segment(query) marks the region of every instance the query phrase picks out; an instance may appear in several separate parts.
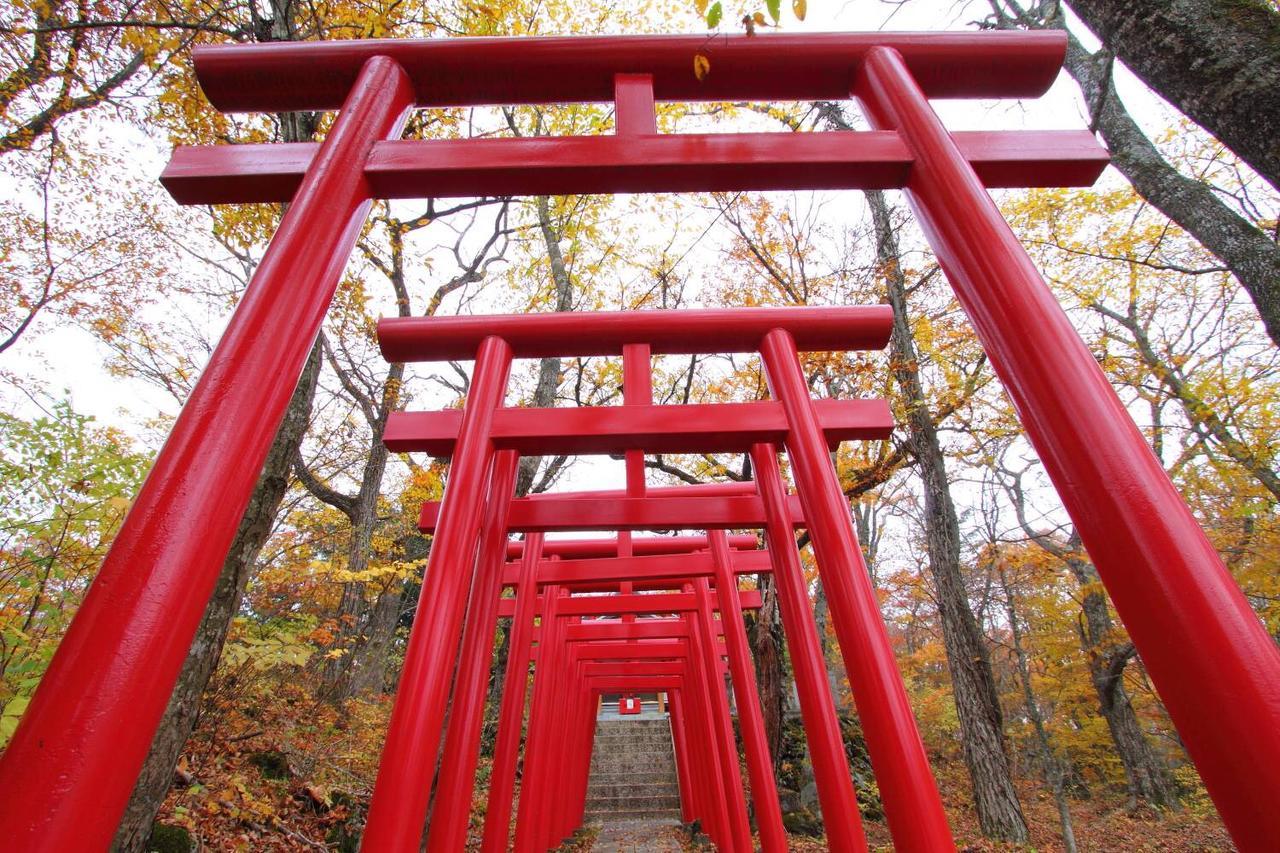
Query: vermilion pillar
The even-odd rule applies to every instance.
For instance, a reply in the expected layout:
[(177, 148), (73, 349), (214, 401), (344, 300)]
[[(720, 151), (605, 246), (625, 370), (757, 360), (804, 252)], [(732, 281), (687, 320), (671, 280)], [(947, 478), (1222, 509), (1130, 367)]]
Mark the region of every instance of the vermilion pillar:
[(503, 403), (511, 361), (511, 349), (503, 339), (489, 336), (480, 345), (466, 405), (411, 634), (362, 843), (364, 850), (417, 852), (425, 822), (451, 677), (454, 669), (466, 599), (474, 573), (479, 522), (494, 452), (489, 436), (495, 410)]
[(229, 325), (181, 413), (0, 762), (0, 838), (9, 849), (28, 851), (105, 849), (111, 841), (287, 405), (368, 210), (371, 194), (364, 175), (366, 157), (376, 141), (396, 137), (415, 94), (400, 66), (378, 56), (366, 61), (332, 128), (311, 165)]
[(738, 712), (739, 726), (746, 756), (756, 819), (764, 853), (784, 853), (787, 849), (786, 833), (782, 823), (780, 806), (756, 684), (756, 676), (742, 619), (736, 576), (733, 571), (726, 533), (722, 530), (707, 531), (715, 568), (715, 583)]
[(475, 580), (471, 588), (467, 612), (467, 622), (454, 689), (443, 756), (436, 786), (437, 791), (428, 832), (428, 852), (439, 853), (461, 850), (465, 847), (483, 718), (484, 702), (492, 656), (507, 540), (507, 521), (519, 466), (519, 456), (515, 451), (504, 450), (497, 453), (494, 460)]
[(782, 620), (818, 793), (828, 844), (835, 853), (862, 853), (867, 847), (842, 736), (827, 678), (826, 666), (812, 616), (806, 583), (793, 531), (788, 517), (785, 486), (778, 469), (776, 449), (767, 443), (752, 447), (751, 456), (754, 476), (766, 513), (766, 533)]
[(546, 786), (548, 760), (544, 752), (552, 748), (548, 728), (554, 701), (555, 664), (558, 652), (560, 621), (557, 617), (557, 607), (563, 589), (555, 584), (544, 587), (538, 646), (538, 657), (534, 672), (534, 688), (526, 739), (520, 799), (517, 811), (515, 850), (522, 853), (536, 850), (545, 839), (545, 799), (548, 793)]
[(538, 592), (536, 581), (538, 563), (542, 557), (543, 534), (533, 533), (525, 539), (516, 594), (516, 606), (510, 633), (510, 648), (502, 695), (491, 780), (488, 809), (486, 813), (481, 853), (497, 853), (508, 849), (510, 834), (510, 822), (516, 767), (521, 740), (528, 685), (529, 664), (533, 639), (534, 613)]
[(869, 51), (858, 76), (857, 92), (874, 127), (897, 131), (916, 155), (907, 184), (909, 198), (951, 283), (1079, 533), (1182, 738), (1236, 843), (1245, 850), (1274, 850), (1280, 833), (1280, 650), (1259, 621), (1071, 323), (931, 107), (896, 50), (879, 46)]
[(687, 721), (681, 711), (680, 702), (680, 691), (672, 691), (668, 696), (668, 707), (672, 734), (674, 754), (680, 793), (681, 815), (682, 822), (689, 823), (695, 818), (693, 805), (695, 796), (687, 739)]
[(691, 645), (700, 666), (712, 732), (712, 740), (709, 746), (717, 755), (717, 763), (723, 782), (723, 810), (727, 822), (722, 831), (721, 846), (730, 851), (751, 851), (750, 832), (738, 755), (727, 697), (708, 586), (706, 578), (696, 578), (691, 586), (698, 603), (698, 609), (689, 616)]
[(941, 802), (854, 530), (848, 504), (841, 490), (813, 406), (792, 336), (781, 328), (766, 334), (760, 350), (773, 394), (784, 406), (789, 424), (786, 446), (817, 559), (818, 568), (850, 679), (885, 810), (897, 849), (907, 851), (930, 851), (954, 849)]

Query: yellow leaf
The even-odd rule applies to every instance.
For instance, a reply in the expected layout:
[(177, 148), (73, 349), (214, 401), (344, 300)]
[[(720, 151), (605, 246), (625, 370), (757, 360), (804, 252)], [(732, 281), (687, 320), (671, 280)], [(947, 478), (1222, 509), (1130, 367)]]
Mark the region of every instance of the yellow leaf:
[(694, 0), (695, 4), (695, 8), (699, 16), (702, 17), (705, 15), (709, 0)]
[(793, 12), (798, 20), (803, 21), (805, 18), (807, 10), (807, 0), (792, 0), (792, 4)]
[(708, 58), (702, 54), (696, 54), (694, 58), (694, 72), (697, 79), (701, 81), (706, 77), (710, 70), (710, 63)]
[(767, 23), (763, 13), (756, 11), (753, 16), (752, 15), (755, 24), (761, 26), (767, 26)]

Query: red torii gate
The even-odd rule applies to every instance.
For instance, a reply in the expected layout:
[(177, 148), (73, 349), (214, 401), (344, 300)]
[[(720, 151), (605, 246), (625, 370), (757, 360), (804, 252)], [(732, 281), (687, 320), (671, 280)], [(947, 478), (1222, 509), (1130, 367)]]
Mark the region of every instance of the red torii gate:
[[(772, 441), (796, 432), (782, 403), (652, 407), (650, 361), (656, 336), (661, 353), (763, 350), (770, 336), (786, 335), (784, 354), (765, 359), (771, 375), (800, 368), (797, 351), (835, 348), (830, 330), (843, 325), (845, 348), (885, 346), (893, 318), (884, 308), (755, 309), (581, 315), (576, 336), (538, 341), (511, 318), (492, 318), (524, 346), (563, 356), (622, 353), (624, 406), (567, 410), (505, 410), (496, 406), (505, 390), (475, 387), (463, 412), (400, 413), (389, 426), (396, 447), (463, 456), (459, 449), (468, 438), (495, 456), (494, 476), (488, 492), (486, 538), (498, 528), (539, 533), (554, 530), (619, 530), (620, 553), (630, 548), (629, 530), (652, 528), (706, 528), (720, 596), (737, 594), (724, 528), (769, 527), (770, 564), (776, 575), (829, 842), (838, 851), (866, 849), (850, 777), (791, 528), (805, 525), (797, 497), (784, 494)], [(912, 716), (893, 712), (907, 703), (857, 544), (853, 552), (824, 548), (818, 561), (825, 583), (849, 588), (833, 613), (850, 673), (867, 688), (857, 694), (894, 835), (904, 846), (949, 846), (947, 823)], [(552, 445), (567, 453), (624, 453), (627, 470), (627, 490), (543, 495), (505, 502), (516, 452), (544, 452)], [(403, 761), (383, 766), (366, 830), (366, 843), (410, 846), (426, 814), (427, 768)], [(658, 450), (673, 452), (752, 451), (759, 482), (648, 489), (644, 483), (643, 453)], [(426, 345), (419, 330), (391, 320), (379, 324), (379, 339), (388, 357), (436, 360), (490, 344), (496, 338), (463, 319), (461, 328), (452, 320)], [(461, 618), (458, 587), (440, 580), (436, 591), (424, 587), (419, 608), (437, 615), (431, 633), (417, 639), (436, 646), (428, 653), (417, 652), (411, 638), (405, 670), (422, 661), (424, 684), (444, 680), (454, 648), (445, 644)], [(892, 422), (883, 400), (860, 400), (834, 410), (812, 430), (822, 461), (817, 470), (830, 469), (827, 452), (843, 438), (885, 438)], [(401, 755), (399, 743), (437, 725), (445, 698), (415, 688), (394, 713), (386, 753)], [(745, 815), (731, 774), (712, 798), (725, 818), (713, 831), (730, 851), (748, 846)], [(741, 707), (743, 736), (754, 741), (748, 755), (754, 790), (768, 790), (772, 770), (754, 694)], [(463, 653), (467, 690), (454, 696), (470, 726), (478, 719), (482, 676), (489, 661)], [(741, 639), (730, 657), (738, 690), (755, 683), (742, 626), (730, 620), (725, 631)], [(447, 826), (468, 785), (457, 763), (452, 773), (442, 771), (438, 797), (451, 805), (438, 813)], [(492, 408), (486, 443), (464, 433), (476, 398)], [(425, 503), (419, 526), (435, 533), (440, 550), (449, 506)], [(697, 426), (724, 409), (752, 413), (735, 429), (715, 431)], [(516, 837), (520, 851), (557, 841), (545, 824)], [(483, 562), (470, 600), (487, 602), (499, 594)], [(804, 484), (830, 502), (844, 502), (833, 478)], [(763, 825), (767, 850), (786, 849), (780, 826)], [(466, 638), (480, 654), (492, 629), (483, 610), (478, 634)], [(829, 517), (811, 526), (814, 539), (827, 545), (834, 534)], [(615, 558), (642, 578), (654, 575), (626, 556)], [(731, 738), (717, 766), (730, 767)], [(541, 812), (522, 808), (521, 818), (542, 820)], [(737, 612), (733, 602), (721, 600), (722, 611)], [(496, 548), (484, 538), (481, 555)], [(501, 422), (524, 427), (499, 431)], [(425, 739), (421, 747), (430, 753), (435, 743)], [(851, 552), (850, 564), (837, 562)]]
[[(1242, 849), (1266, 849), (1280, 833), (1280, 654), (986, 192), (984, 187), (1089, 184), (1105, 158), (1085, 133), (949, 134), (928, 105), (928, 97), (1036, 97), (1054, 80), (1066, 45), (1063, 33), (870, 34), (719, 37), (712, 43), (714, 70), (703, 82), (691, 75), (691, 56), (709, 45), (704, 36), (338, 42), (216, 47), (196, 51), (197, 75), (214, 105), (226, 110), (342, 109), (323, 144), (179, 149), (164, 180), (177, 198), (192, 203), (292, 200), (292, 204), (0, 763), (0, 836), (25, 851), (105, 847), (113, 834), (266, 453), (372, 198), (457, 194), (903, 187), (1015, 406), (1234, 839)], [(617, 135), (597, 138), (419, 142), (396, 141), (411, 106), (612, 100), (617, 106)], [(838, 566), (827, 592), (834, 609), (855, 602), (849, 558), (857, 550), (843, 505), (816, 496), (833, 482), (817, 415), (797, 370), (773, 370), (792, 355), (784, 335), (766, 334), (763, 354), (787, 417), (786, 444), (800, 483), (806, 519), (833, 534), (816, 543), (819, 561)], [(860, 134), (666, 136), (655, 133), (653, 100), (838, 100), (853, 91), (876, 130)], [(450, 493), (482, 493), (486, 478), (473, 437), (490, 426), (463, 415)], [(503, 352), (524, 347), (508, 335), (482, 348), (473, 391), (501, 385)], [(465, 546), (447, 550), (444, 524), (432, 558), (454, 567), (471, 563)], [(480, 399), (473, 410), (491, 413), (496, 401)], [(457, 532), (477, 518), (447, 522)], [(904, 702), (891, 715), (910, 718)]]

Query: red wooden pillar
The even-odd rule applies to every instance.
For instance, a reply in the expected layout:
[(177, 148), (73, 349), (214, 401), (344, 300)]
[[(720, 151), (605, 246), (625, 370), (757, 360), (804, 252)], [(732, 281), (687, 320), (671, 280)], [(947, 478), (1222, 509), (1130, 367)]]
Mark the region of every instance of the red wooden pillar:
[(584, 684), (579, 690), (579, 695), (576, 755), (573, 770), (573, 795), (571, 802), (573, 806), (570, 823), (570, 833), (584, 823), (586, 802), (590, 781), (590, 771), (597, 713), (597, 705), (595, 693)]
[(760, 348), (772, 391), (785, 409), (789, 427), (786, 444), (804, 513), (816, 553), (820, 578), (826, 593), (845, 664), (854, 687), (854, 695), (894, 841), (900, 851), (954, 849), (942, 805), (852, 525), (848, 503), (842, 493), (813, 407), (792, 336), (777, 328), (766, 335)]
[(752, 850), (751, 836), (739, 761), (718, 647), (717, 634), (707, 580), (701, 577), (694, 580), (692, 587), (699, 608), (691, 616), (691, 633), (698, 633), (715, 747), (719, 756), (719, 766), (724, 782), (724, 810), (728, 822), (723, 843), (726, 849), (748, 852)]
[(695, 819), (694, 799), (695, 795), (687, 738), (687, 728), (688, 722), (680, 706), (680, 691), (670, 691), (667, 698), (668, 716), (672, 735), (674, 756), (680, 793), (681, 815), (682, 822), (689, 823)]
[(1058, 303), (925, 98), (895, 49), (875, 46), (865, 57), (856, 92), (875, 128), (897, 130), (915, 156), (907, 186), (908, 195), (938, 257), (1090, 555), (1226, 825), (1241, 849), (1274, 849), (1280, 831), (1280, 650), (1261, 624)]
[(697, 736), (691, 740), (700, 784), (700, 816), (703, 820), (707, 833), (717, 844), (725, 845), (728, 827), (724, 779), (717, 744), (717, 735), (709, 711), (704, 646), (691, 618), (687, 614), (684, 619), (688, 622), (689, 658), (689, 689), (686, 695), (686, 707), (695, 718)]
[(495, 454), (475, 579), (470, 592), (465, 633), (454, 689), (443, 755), (427, 839), (427, 849), (433, 853), (460, 851), (465, 847), (483, 719), (484, 702), (492, 656), (503, 570), (506, 560), (507, 522), (519, 465), (519, 454), (505, 449)]
[(742, 609), (726, 533), (722, 529), (707, 532), (715, 570), (715, 583), (721, 619), (729, 660), (741, 734), (747, 761), (757, 824), (764, 853), (785, 853), (787, 845), (771, 758), (763, 722), (754, 669), (742, 616)]
[(382, 56), (366, 61), (220, 341), (153, 466), (86, 597), (0, 761), (0, 837), (11, 850), (105, 849), (112, 839), (278, 427), (370, 205), (370, 192), (364, 176), (366, 157), (376, 141), (397, 137), (415, 94), (400, 65)]
[(547, 741), (555, 736), (547, 731), (554, 711), (559, 620), (556, 615), (562, 589), (557, 585), (547, 585), (544, 589), (539, 633), (538, 656), (534, 671), (534, 688), (524, 758), (520, 801), (518, 807), (515, 846), (516, 853), (528, 853), (537, 849), (545, 839), (544, 817), (546, 812), (548, 750), (554, 749), (554, 744)]
[(400, 681), (362, 844), (367, 850), (417, 852), (425, 822), (450, 681), (454, 669), (467, 593), (474, 573), (479, 522), (494, 452), (489, 436), (494, 412), (503, 402), (511, 360), (511, 349), (501, 338), (489, 337), (481, 343), (449, 475)]
[(491, 779), (489, 800), (481, 849), (483, 853), (501, 853), (508, 849), (510, 838), (510, 822), (516, 767), (522, 735), (534, 625), (534, 612), (538, 594), (536, 579), (538, 564), (542, 557), (543, 533), (532, 533), (526, 538), (520, 566), (519, 584), (516, 590), (516, 603), (510, 634), (511, 645), (503, 688)]
[(801, 563), (787, 511), (785, 487), (779, 472), (775, 447), (769, 444), (757, 444), (751, 450), (754, 475), (766, 514), (766, 533), (784, 631), (800, 704), (800, 708), (829, 846), (837, 853), (862, 853), (867, 847), (841, 732), (827, 678), (826, 666), (814, 623)]

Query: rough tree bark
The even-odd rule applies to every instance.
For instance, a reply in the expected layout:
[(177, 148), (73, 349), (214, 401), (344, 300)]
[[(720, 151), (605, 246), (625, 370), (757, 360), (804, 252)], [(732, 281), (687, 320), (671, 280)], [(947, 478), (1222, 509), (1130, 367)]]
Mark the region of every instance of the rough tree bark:
[[(1091, 55), (1070, 33), (1065, 68), (1078, 83), (1091, 116), (1091, 124), (1101, 135), (1111, 155), (1113, 165), (1131, 182), (1136, 192), (1189, 233), (1228, 268), (1252, 298), (1270, 338), (1280, 346), (1280, 245), (1275, 234), (1265, 233), (1225, 203), (1208, 184), (1182, 174), (1165, 159), (1128, 112), (1115, 89), (1111, 69), (1112, 57), (1103, 50)], [(1066, 28), (1057, 3), (1041, 3), (1025, 10), (1015, 4), (993, 4), (996, 27)], [(1279, 124), (1267, 141), (1274, 147)], [(1123, 4), (1110, 4), (1121, 10), (1129, 5)]]
[(1055, 799), (1066, 853), (1077, 853), (1077, 846), (1065, 790), (1066, 767), (1054, 754), (1042, 713), (1034, 692), (1028, 659), (1022, 640), (1021, 628), (1016, 608), (1015, 596), (1002, 562), (997, 562), (997, 571), (1003, 594), (1012, 643), (1014, 649), (1027, 713), (1032, 722), (1041, 754), (1042, 768)]
[(1265, 0), (1067, 0), (1069, 6), (1118, 58), (1145, 83), (1228, 146), (1275, 187), (1280, 188), (1280, 13)]
[(922, 480), (927, 548), (937, 599), (946, 654), (960, 727), (963, 753), (973, 787), (976, 810), (983, 833), (989, 837), (1018, 842), (1027, 841), (1027, 828), (1013, 784), (1003, 733), (1003, 718), (984, 637), (970, 608), (960, 562), (960, 534), (956, 510), (949, 491), (944, 457), (919, 375), (906, 302), (907, 282), (898, 264), (899, 248), (884, 194), (869, 190), (866, 195), (872, 213), (877, 245), (877, 257), (895, 316), (890, 346), (894, 373), (907, 407), (908, 441)]
[[(358, 574), (368, 568), (372, 539), (378, 521), (377, 503), (390, 455), (382, 440), (388, 414), (399, 406), (398, 391), (403, 379), (404, 365), (396, 362), (390, 365), (380, 399), (375, 401), (357, 385), (325, 344), (325, 337), (322, 331), (321, 342), (330, 364), (344, 389), (360, 407), (370, 428), (368, 451), (358, 490), (353, 496), (340, 493), (323, 483), (308, 470), (299, 451), (295, 457), (295, 469), (301, 483), (313, 496), (344, 513), (350, 524), (351, 532), (347, 549), (347, 571)], [(348, 653), (324, 661), (320, 694), (329, 702), (339, 702), (381, 687), (385, 662), (385, 653), (396, 625), (404, 582), (393, 580), (382, 587), (373, 601), (368, 600), (368, 581), (345, 582), (337, 613), (339, 631), (336, 645)], [(401, 314), (408, 314), (408, 301), (401, 303)]]
[(782, 655), (782, 636), (781, 619), (773, 577), (769, 574), (757, 575), (757, 582), (762, 598), (761, 608), (748, 616), (747, 628), (755, 665), (758, 691), (762, 708), (762, 719), (771, 755), (777, 764), (783, 754), (783, 726), (786, 703), (786, 676)]

